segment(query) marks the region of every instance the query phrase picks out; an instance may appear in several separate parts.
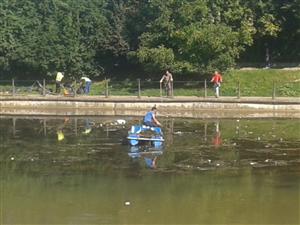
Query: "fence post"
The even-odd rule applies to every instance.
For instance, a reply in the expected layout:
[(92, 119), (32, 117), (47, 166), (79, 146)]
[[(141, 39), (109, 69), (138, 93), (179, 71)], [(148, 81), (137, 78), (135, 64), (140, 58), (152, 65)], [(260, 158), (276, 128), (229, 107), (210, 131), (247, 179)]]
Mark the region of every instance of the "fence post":
[(13, 78), (12, 81), (12, 95), (15, 96), (15, 83)]
[(174, 96), (173, 91), (173, 86), (174, 82), (172, 80), (171, 82), (171, 98), (175, 97)]
[(43, 129), (44, 135), (46, 138), (47, 134), (47, 128), (46, 119), (43, 119)]
[(105, 77), (105, 83), (106, 87), (105, 92), (105, 96), (107, 99), (109, 94), (108, 91), (108, 81)]
[(47, 95), (46, 94), (46, 83), (44, 78), (43, 80), (43, 96)]
[(205, 78), (204, 83), (204, 98), (208, 97), (207, 96), (207, 81)]
[(13, 137), (15, 137), (16, 133), (16, 122), (17, 120), (14, 116), (12, 120), (13, 124)]
[(160, 81), (160, 97), (162, 97), (162, 83)]
[(140, 79), (137, 79), (138, 83), (138, 98), (141, 98), (141, 84)]
[(237, 98), (240, 99), (240, 80), (238, 80), (237, 87)]
[(74, 97), (78, 96), (77, 95), (77, 81), (75, 79), (74, 90)]
[(273, 85), (272, 90), (273, 88), (272, 93), (272, 99), (274, 100), (276, 96), (276, 87), (274, 79), (273, 81)]
[(79, 135), (78, 134), (78, 121), (76, 117), (74, 120), (74, 126), (75, 136)]

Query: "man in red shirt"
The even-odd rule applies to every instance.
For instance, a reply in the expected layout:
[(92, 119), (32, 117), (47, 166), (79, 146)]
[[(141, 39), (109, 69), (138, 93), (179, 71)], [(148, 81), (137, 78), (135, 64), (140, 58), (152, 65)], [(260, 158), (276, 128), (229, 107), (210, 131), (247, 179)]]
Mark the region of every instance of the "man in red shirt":
[(221, 85), (222, 79), (222, 78), (221, 74), (217, 71), (215, 71), (213, 76), (211, 80), (211, 82), (215, 83), (214, 84), (215, 92), (215, 97), (218, 98), (219, 96), (219, 90)]

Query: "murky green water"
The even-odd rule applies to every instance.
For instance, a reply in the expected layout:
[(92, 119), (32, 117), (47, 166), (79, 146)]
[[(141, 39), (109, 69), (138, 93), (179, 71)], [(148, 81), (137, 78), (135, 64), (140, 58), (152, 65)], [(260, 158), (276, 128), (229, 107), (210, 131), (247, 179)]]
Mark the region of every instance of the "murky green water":
[[(299, 224), (300, 200), (299, 186), (300, 182), (300, 121), (296, 119), (214, 120), (169, 119), (163, 120), (166, 143), (163, 149), (157, 149), (151, 147), (131, 148), (123, 141), (131, 124), (138, 122), (136, 118), (112, 118), (104, 117), (82, 118), (14, 118), (2, 117), (0, 123), (1, 148), (0, 155), (1, 177), (0, 224)], [(126, 124), (117, 123), (117, 119), (126, 119)]]

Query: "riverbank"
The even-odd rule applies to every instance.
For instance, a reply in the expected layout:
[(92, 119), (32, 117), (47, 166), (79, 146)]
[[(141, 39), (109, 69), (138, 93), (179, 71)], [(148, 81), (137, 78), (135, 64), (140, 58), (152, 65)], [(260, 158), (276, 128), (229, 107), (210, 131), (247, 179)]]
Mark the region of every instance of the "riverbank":
[(0, 115), (38, 115), (61, 116), (67, 115), (70, 116), (82, 116), (86, 115), (93, 116), (102, 116), (100, 115), (115, 116), (123, 115), (130, 116), (141, 116), (155, 104), (159, 109), (160, 116), (172, 117), (215, 118), (255, 117), (283, 117), (300, 118), (300, 98), (278, 98), (274, 99), (267, 97), (245, 97), (241, 98), (231, 97), (222, 97), (218, 98), (210, 97), (176, 97), (172, 98), (158, 97), (144, 97), (138, 98), (134, 96), (115, 96), (111, 97), (99, 96), (78, 96), (74, 97), (54, 96), (0, 96)]

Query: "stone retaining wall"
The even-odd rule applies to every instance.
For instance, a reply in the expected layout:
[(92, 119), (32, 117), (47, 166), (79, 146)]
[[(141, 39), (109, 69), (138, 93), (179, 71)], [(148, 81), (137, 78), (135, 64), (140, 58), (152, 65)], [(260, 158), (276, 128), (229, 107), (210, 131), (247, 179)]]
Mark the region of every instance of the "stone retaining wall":
[(193, 118), (212, 117), (228, 118), (237, 117), (287, 117), (300, 118), (300, 103), (296, 102), (276, 102), (268, 101), (262, 102), (233, 100), (229, 101), (228, 99), (220, 100), (202, 101), (198, 99), (185, 101), (173, 99), (169, 101), (162, 101), (158, 99), (139, 100), (135, 99), (107, 99), (103, 100), (87, 99), (84, 100), (80, 99), (44, 99), (40, 98), (36, 99), (0, 99), (0, 114), (5, 115), (72, 115), (76, 116), (83, 115), (89, 115), (93, 116), (104, 115), (124, 115), (141, 116), (154, 105), (156, 105), (161, 116), (180, 117), (195, 117)]

